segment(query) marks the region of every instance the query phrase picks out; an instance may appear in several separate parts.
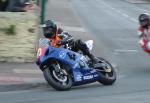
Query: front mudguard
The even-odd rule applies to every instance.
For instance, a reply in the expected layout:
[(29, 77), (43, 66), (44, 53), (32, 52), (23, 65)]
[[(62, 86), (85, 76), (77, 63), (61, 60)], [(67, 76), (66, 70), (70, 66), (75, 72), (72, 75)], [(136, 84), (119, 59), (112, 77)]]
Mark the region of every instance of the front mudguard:
[[(39, 65), (38, 65), (41, 70), (41, 71), (45, 71), (44, 70), (46, 67), (51, 65), (51, 63), (50, 65), (51, 61), (55, 60), (62, 64), (65, 64), (63, 65), (67, 66), (68, 71), (72, 73), (71, 70), (71, 66), (69, 65), (65, 62), (62, 62), (64, 61), (53, 57), (48, 57), (46, 58), (45, 58), (37, 62)], [(40, 63), (39, 64), (39, 62), (40, 62)]]

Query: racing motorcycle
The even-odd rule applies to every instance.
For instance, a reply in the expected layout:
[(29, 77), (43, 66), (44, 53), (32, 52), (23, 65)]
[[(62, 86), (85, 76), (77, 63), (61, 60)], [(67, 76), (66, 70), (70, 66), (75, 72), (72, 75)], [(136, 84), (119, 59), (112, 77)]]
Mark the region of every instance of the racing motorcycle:
[(150, 54), (150, 44), (149, 40), (147, 36), (143, 34), (139, 41), (139, 43), (142, 48), (146, 53)]
[[(44, 77), (48, 84), (52, 86), (54, 89), (62, 91), (67, 90), (68, 90), (73, 86), (77, 86), (89, 83), (98, 82), (103, 84), (104, 85), (112, 85), (116, 80), (116, 72), (112, 65), (106, 60), (102, 58), (98, 57), (99, 62), (94, 65), (93, 66), (93, 62), (84, 55), (81, 53), (75, 52), (70, 49), (68, 45), (69, 44), (66, 44), (58, 48), (55, 47), (50, 45), (50, 40), (45, 38), (41, 38), (39, 41), (39, 47), (38, 49), (36, 62), (39, 67), (43, 72)], [(85, 42), (90, 50), (92, 50), (93, 44), (93, 40), (89, 40)]]

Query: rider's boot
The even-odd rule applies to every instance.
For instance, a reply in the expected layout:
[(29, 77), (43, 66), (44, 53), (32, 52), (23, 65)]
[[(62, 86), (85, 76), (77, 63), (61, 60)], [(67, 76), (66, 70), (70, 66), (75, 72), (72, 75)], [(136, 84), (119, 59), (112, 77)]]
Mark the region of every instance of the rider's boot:
[(93, 55), (89, 50), (87, 53), (87, 56), (91, 59), (93, 67), (94, 65), (95, 67), (95, 63), (96, 65), (99, 61), (99, 59)]

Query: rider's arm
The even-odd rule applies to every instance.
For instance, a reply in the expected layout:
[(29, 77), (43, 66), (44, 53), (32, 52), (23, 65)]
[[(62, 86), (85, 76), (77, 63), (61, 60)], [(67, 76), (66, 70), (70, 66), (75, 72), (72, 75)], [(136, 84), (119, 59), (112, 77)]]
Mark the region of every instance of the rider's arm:
[(150, 27), (147, 31), (147, 33), (145, 34), (148, 40), (150, 40)]
[(145, 35), (144, 30), (144, 28), (140, 27), (139, 27), (137, 31), (137, 33), (139, 37), (140, 38), (141, 38)]
[(73, 39), (72, 35), (71, 35), (67, 32), (66, 31), (62, 31), (61, 34), (58, 34), (59, 37), (62, 38), (63, 43), (69, 43), (73, 41)]

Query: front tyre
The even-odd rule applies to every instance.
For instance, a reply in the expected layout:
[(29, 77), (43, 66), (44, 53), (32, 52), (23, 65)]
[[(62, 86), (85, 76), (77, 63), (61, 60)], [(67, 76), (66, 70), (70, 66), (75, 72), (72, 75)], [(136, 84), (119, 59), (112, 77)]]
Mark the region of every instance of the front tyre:
[(101, 64), (102, 63), (103, 63), (107, 66), (103, 68), (99, 68), (97, 71), (101, 78), (98, 82), (102, 83), (104, 85), (112, 85), (116, 80), (117, 75), (115, 70), (111, 64), (106, 60), (102, 58), (98, 58)]
[(59, 62), (55, 61), (56, 62), (53, 62), (52, 66), (45, 68), (45, 70), (43, 72), (45, 78), (49, 85), (50, 85), (55, 89), (61, 91), (69, 90), (71, 88), (72, 84), (72, 79), (68, 72), (67, 71), (66, 66), (65, 66), (61, 64), (60, 66)]

